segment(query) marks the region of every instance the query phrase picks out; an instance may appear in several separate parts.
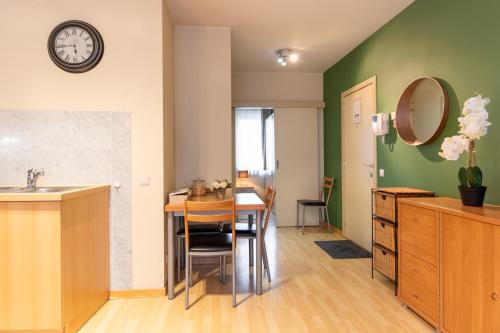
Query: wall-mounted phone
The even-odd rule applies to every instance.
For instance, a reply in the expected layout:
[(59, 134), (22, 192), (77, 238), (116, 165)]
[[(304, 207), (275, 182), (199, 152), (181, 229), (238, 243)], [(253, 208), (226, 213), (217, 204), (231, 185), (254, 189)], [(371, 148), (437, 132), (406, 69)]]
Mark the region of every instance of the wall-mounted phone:
[(378, 136), (381, 135), (385, 135), (389, 133), (389, 114), (387, 113), (379, 113), (374, 115), (373, 115), (371, 119), (372, 130), (374, 134)]

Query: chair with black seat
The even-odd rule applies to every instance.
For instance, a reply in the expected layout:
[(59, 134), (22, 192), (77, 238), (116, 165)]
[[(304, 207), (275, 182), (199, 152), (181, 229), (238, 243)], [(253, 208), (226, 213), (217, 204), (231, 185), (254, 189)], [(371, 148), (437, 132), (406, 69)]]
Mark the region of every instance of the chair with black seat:
[(331, 232), (330, 228), (331, 228), (328, 211), (328, 204), (331, 196), (331, 192), (334, 185), (334, 178), (329, 177), (325, 177), (323, 185), (320, 190), (319, 200), (311, 199), (301, 199), (297, 200), (297, 206), (296, 227), (298, 230), (299, 226), (300, 206), (302, 206), (302, 234), (304, 234), (305, 224), (305, 215), (306, 207), (316, 207), (320, 209), (326, 219), (328, 226), (328, 231)]
[[(264, 268), (269, 282), (271, 282), (271, 278), (268, 259), (267, 252), (265, 244), (265, 236), (270, 220), (270, 216), (272, 208), (276, 194), (276, 190), (271, 187), (267, 187), (265, 196), (264, 200), (265, 204), (265, 209), (263, 221), (264, 221), (262, 229), (262, 239), (263, 243), (262, 248)], [(249, 239), (250, 243), (256, 240), (256, 224), (240, 223), (236, 223), (236, 237)], [(227, 233), (231, 233), (233, 229), (232, 229), (230, 225), (225, 225), (222, 230)]]
[[(202, 223), (206, 224), (222, 222), (230, 222), (233, 230), (235, 230), (235, 203), (234, 198), (228, 200), (208, 202), (197, 202), (186, 200), (184, 213), (185, 219), (184, 223), (185, 231), (185, 254), (186, 258), (185, 279), (185, 308), (189, 309), (189, 292), (192, 266), (190, 265), (193, 256), (218, 256), (222, 258), (225, 265), (225, 256), (231, 255), (232, 261), (232, 287), (233, 307), (236, 307), (236, 266), (235, 262), (236, 236), (234, 231), (231, 233), (222, 233), (196, 234), (190, 232), (190, 222)], [(222, 267), (223, 275), (225, 270), (224, 265)]]
[[(221, 232), (221, 226), (219, 223), (215, 224), (210, 224), (205, 223), (201, 224), (192, 224), (190, 227), (190, 234), (216, 234)], [(177, 264), (177, 273), (178, 281), (182, 280), (181, 279), (181, 259), (183, 258), (184, 254), (182, 246), (182, 242), (185, 236), (185, 228), (183, 223), (177, 232), (177, 253), (178, 257)], [(221, 280), (222, 278), (222, 271), (221, 273)]]

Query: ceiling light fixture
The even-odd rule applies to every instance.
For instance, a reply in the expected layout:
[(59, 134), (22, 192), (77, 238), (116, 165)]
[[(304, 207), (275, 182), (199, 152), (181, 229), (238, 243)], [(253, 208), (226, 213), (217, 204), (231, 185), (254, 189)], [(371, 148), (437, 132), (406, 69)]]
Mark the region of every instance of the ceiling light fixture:
[(297, 62), (299, 59), (299, 54), (297, 51), (288, 49), (283, 49), (276, 51), (277, 61), (280, 65), (285, 66), (287, 66), (288, 62), (289, 61), (293, 63)]

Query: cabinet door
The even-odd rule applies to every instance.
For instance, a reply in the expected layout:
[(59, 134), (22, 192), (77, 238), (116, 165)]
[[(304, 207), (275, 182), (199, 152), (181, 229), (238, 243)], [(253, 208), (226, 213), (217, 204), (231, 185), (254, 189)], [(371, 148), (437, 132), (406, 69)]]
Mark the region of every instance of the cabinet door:
[(500, 227), (489, 224), (466, 219), (451, 215), (443, 214), (442, 227), (442, 254), (443, 326), (445, 330), (452, 333), (500, 332), (499, 308), (498, 301), (494, 300), (500, 272), (500, 264), (497, 263), (500, 249)]

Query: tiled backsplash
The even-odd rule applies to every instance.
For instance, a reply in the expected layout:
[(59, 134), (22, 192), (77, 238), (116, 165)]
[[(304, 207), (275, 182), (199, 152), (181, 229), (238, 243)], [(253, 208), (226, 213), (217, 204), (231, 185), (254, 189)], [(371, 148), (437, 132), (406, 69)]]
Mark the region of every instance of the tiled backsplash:
[(86, 112), (0, 111), (0, 185), (25, 185), (27, 169), (32, 168), (45, 168), (45, 175), (39, 178), (38, 185), (75, 185), (108, 184), (118, 181), (122, 184), (119, 189), (112, 188), (111, 199), (111, 289), (116, 290), (132, 288), (132, 241), (131, 218), (131, 126), (130, 113), (118, 112)]

